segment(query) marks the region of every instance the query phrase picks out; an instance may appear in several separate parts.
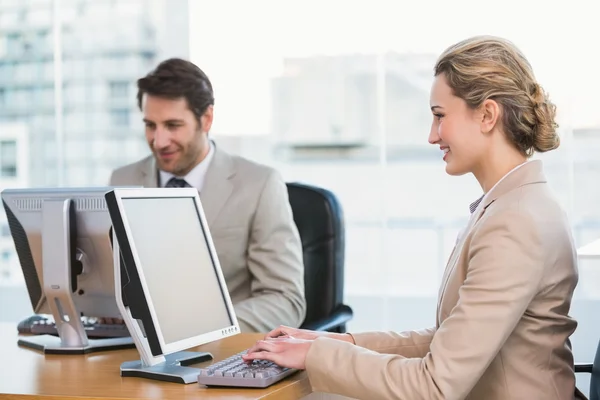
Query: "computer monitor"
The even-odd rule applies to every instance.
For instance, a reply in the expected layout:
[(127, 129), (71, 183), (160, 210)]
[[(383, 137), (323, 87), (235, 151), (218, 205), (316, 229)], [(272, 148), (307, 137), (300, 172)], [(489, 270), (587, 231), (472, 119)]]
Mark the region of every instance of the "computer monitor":
[(0, 194), (33, 309), (37, 314), (52, 314), (58, 335), (19, 336), (18, 344), (53, 354), (81, 354), (95, 351), (135, 347), (131, 337), (108, 339), (88, 339), (80, 316), (121, 318), (115, 299), (113, 254), (111, 244), (111, 221), (103, 195), (114, 187), (97, 187), (93, 188), (42, 188), (6, 189)]
[(120, 284), (115, 284), (117, 293), (121, 287), (122, 295), (116, 294), (121, 313), (142, 359), (121, 364), (121, 376), (134, 376), (181, 383), (192, 383), (197, 381), (198, 369), (188, 365), (212, 359), (209, 353), (186, 352), (181, 351), (239, 333), (239, 326), (200, 201), (198, 191), (193, 188), (146, 188), (142, 189), (116, 189), (106, 193), (106, 201), (113, 225), (115, 278), (121, 279)]

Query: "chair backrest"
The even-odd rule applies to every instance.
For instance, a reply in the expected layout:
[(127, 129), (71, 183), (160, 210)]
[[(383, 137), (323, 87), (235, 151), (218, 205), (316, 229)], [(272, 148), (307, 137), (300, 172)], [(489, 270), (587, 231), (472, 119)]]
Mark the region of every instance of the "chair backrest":
[(590, 400), (600, 400), (600, 342), (599, 342), (596, 353), (592, 368), (592, 372), (590, 380)]
[(334, 311), (343, 304), (344, 274), (345, 231), (342, 207), (334, 194), (326, 189), (299, 183), (287, 183), (289, 198), (295, 222), (302, 242), (305, 272), (305, 293), (307, 304), (307, 314), (303, 325), (331, 316)]

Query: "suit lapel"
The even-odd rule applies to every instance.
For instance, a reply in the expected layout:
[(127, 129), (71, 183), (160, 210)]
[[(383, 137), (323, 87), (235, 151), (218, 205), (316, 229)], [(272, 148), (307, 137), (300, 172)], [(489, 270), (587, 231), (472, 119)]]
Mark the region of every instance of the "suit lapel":
[(210, 228), (211, 227), (234, 189), (231, 179), (235, 174), (235, 166), (232, 157), (224, 151), (220, 149), (213, 143), (215, 153), (208, 169), (200, 196), (202, 206)]
[(152, 188), (158, 187), (158, 174), (154, 156), (150, 156), (142, 161), (140, 164), (140, 168), (141, 182), (143, 187), (147, 187)]

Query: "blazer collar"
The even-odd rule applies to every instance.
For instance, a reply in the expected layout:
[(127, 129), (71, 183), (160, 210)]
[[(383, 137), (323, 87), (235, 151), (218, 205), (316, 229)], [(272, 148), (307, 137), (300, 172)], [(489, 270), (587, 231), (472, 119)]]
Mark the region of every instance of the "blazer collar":
[(543, 165), (541, 160), (532, 160), (506, 175), (502, 180), (485, 195), (482, 201), (483, 207), (480, 208), (484, 210), (491, 204), (500, 197), (515, 189), (526, 185), (538, 183), (546, 183), (547, 181), (543, 169)]

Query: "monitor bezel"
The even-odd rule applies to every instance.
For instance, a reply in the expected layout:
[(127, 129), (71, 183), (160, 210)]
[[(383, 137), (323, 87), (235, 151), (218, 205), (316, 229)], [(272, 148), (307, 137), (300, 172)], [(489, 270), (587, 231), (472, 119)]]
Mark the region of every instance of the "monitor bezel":
[[(161, 349), (163, 354), (169, 354), (179, 351), (211, 342), (240, 333), (239, 325), (213, 241), (200, 199), (198, 191), (193, 188), (154, 188), (126, 189), (122, 188), (113, 190), (117, 213), (110, 213), (111, 218), (118, 217), (120, 223), (113, 222), (113, 230), (122, 225), (125, 235), (116, 235), (127, 240), (127, 245), (119, 244), (122, 251), (131, 251), (131, 258), (138, 273), (141, 287), (145, 296), (152, 324)], [(157, 317), (152, 298), (148, 289), (142, 265), (133, 238), (131, 228), (124, 205), (123, 200), (134, 199), (160, 199), (162, 198), (189, 198), (193, 200), (203, 233), (227, 309), (232, 324), (213, 331), (170, 343), (165, 342), (161, 327)], [(197, 317), (201, 317), (201, 311)], [(199, 311), (202, 306), (198, 305)], [(110, 203), (106, 203), (110, 208)]]

